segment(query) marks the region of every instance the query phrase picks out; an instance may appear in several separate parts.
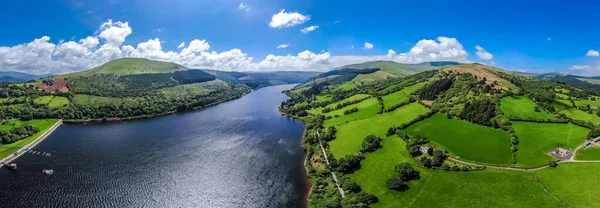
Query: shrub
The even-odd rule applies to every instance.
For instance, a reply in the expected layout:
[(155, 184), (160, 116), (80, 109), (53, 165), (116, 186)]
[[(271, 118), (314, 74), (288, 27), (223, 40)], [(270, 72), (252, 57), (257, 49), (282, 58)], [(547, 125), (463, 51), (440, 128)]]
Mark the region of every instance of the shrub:
[(403, 192), (409, 189), (408, 185), (405, 184), (401, 179), (397, 178), (393, 178), (386, 181), (386, 185), (389, 189), (401, 192)]

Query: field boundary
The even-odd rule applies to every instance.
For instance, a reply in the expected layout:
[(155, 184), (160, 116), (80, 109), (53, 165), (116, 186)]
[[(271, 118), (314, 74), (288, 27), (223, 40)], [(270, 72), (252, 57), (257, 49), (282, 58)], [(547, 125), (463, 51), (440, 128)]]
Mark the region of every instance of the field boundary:
[(41, 135), (40, 136), (30, 143), (24, 146), (18, 150), (14, 153), (6, 157), (1, 160), (0, 161), (1, 164), (9, 163), (16, 159), (27, 152), (27, 150), (32, 148), (34, 147), (42, 141), (64, 122), (60, 118), (54, 125)]

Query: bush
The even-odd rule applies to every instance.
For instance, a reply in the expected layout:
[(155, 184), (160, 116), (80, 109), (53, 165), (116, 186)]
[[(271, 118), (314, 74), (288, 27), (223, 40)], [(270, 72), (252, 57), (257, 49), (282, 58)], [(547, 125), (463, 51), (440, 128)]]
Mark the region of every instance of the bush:
[(396, 173), (402, 181), (407, 181), (405, 182), (412, 180), (420, 179), (420, 172), (419, 172), (413, 168), (411, 164), (404, 162), (406, 163), (401, 163), (395, 166), (395, 171)]
[(393, 178), (386, 181), (386, 185), (389, 189), (401, 192), (403, 192), (409, 189), (408, 185), (405, 184), (401, 179), (397, 178)]
[(341, 185), (345, 192), (352, 193), (356, 193), (361, 192), (361, 187), (353, 180), (347, 177), (343, 177), (341, 181)]
[(548, 165), (550, 166), (548, 167), (553, 167), (554, 168), (558, 166), (558, 163), (555, 161), (550, 161)]

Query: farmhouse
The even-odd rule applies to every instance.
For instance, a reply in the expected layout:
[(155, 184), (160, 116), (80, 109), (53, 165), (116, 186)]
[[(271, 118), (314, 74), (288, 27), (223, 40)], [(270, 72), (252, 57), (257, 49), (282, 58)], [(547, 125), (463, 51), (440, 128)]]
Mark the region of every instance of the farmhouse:
[(584, 144), (585, 147), (589, 146), (591, 143), (592, 142), (586, 141)]
[(600, 137), (597, 137), (593, 139), (593, 142), (599, 142), (600, 141)]
[(554, 154), (556, 155), (563, 156), (569, 153), (568, 151), (562, 148), (557, 148), (556, 150), (555, 148)]
[(420, 149), (420, 151), (426, 154), (432, 155), (433, 149), (432, 147), (428, 146), (421, 146)]

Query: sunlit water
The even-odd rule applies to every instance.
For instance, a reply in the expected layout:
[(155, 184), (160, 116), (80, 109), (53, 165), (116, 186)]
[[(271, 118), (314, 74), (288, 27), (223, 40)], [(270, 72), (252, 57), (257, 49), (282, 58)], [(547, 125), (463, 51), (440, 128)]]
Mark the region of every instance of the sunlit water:
[[(239, 99), (199, 111), (144, 120), (108, 124), (86, 125), (64, 124), (33, 150), (52, 153), (51, 157), (27, 154), (16, 160), (18, 171), (12, 171), (5, 168), (0, 169), (0, 207), (298, 207), (303, 206), (307, 188), (306, 175), (302, 164), (304, 155), (301, 145), (301, 139), (304, 127), (302, 123), (280, 116), (276, 107), (288, 97), (280, 92), (293, 86), (283, 85), (263, 88)], [(54, 176), (41, 173), (41, 169), (54, 169)]]

